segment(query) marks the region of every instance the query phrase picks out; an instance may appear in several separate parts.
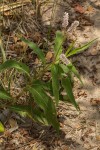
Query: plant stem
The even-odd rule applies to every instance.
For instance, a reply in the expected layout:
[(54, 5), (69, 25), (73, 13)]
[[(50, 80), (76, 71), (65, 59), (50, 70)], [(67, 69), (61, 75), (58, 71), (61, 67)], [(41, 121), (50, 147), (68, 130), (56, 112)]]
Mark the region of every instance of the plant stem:
[(0, 45), (1, 51), (3, 58), (3, 64), (6, 60), (6, 56), (3, 45), (2, 40), (0, 37)]

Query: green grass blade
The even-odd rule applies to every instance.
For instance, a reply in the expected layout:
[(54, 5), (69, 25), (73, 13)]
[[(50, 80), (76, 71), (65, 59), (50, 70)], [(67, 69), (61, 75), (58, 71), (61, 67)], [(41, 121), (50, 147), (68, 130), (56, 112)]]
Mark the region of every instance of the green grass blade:
[(5, 90), (1, 89), (3, 90), (0, 89), (0, 99), (7, 100), (11, 100), (12, 98), (9, 93), (8, 94)]
[(56, 33), (55, 43), (54, 48), (55, 59), (58, 60), (61, 53), (62, 53), (63, 47), (62, 46), (64, 39), (62, 32), (58, 31)]
[(35, 85), (32, 87), (27, 86), (29, 87), (27, 88), (30, 93), (31, 93), (33, 98), (34, 98), (34, 100), (39, 107), (45, 111), (46, 106), (47, 108), (48, 98), (45, 92), (44, 93), (44, 89), (40, 86), (42, 85), (39, 86)]
[(32, 109), (32, 118), (36, 121), (46, 125), (48, 125), (48, 122), (45, 115), (43, 111), (39, 109), (41, 108), (38, 107), (36, 107)]
[(70, 99), (70, 102), (74, 105), (76, 109), (79, 109), (79, 107), (75, 100), (72, 90), (71, 82), (68, 76), (67, 78), (63, 78), (62, 81), (62, 85), (65, 90), (67, 94), (69, 99)]
[(21, 71), (29, 76), (29, 71), (30, 73), (29, 67), (24, 64), (20, 62), (18, 62), (14, 60), (9, 60), (0, 65), (0, 72), (6, 69), (12, 68), (19, 69), (17, 70)]
[(81, 52), (85, 50), (91, 46), (96, 40), (97, 39), (95, 39), (91, 41), (81, 47), (77, 48), (73, 50), (68, 54), (67, 53), (67, 57), (69, 57), (76, 54)]
[(73, 41), (70, 45), (65, 54), (67, 57), (68, 54), (72, 49), (75, 43), (75, 41)]
[(42, 51), (38, 46), (38, 45), (33, 42), (30, 42), (29, 40), (22, 38), (20, 39), (27, 44), (33, 51), (36, 55), (37, 53), (37, 55), (39, 58), (39, 60), (40, 58), (42, 62), (45, 63), (46, 62), (44, 53)]
[(61, 67), (64, 73), (68, 74), (70, 71), (68, 67), (67, 66), (67, 65), (62, 64), (58, 65)]
[(59, 127), (60, 127), (59, 123), (57, 119), (57, 115), (55, 106), (52, 100), (50, 99), (49, 99), (46, 111), (46, 116), (49, 124), (51, 124), (57, 132), (58, 134), (59, 132)]
[[(45, 119), (44, 121), (46, 122), (47, 119), (47, 121), (48, 124), (53, 126), (58, 132), (59, 128), (59, 124), (57, 120), (56, 110), (55, 106), (53, 102), (54, 101), (50, 99), (50, 98), (45, 92), (41, 84), (40, 86), (34, 84), (33, 87), (28, 87), (29, 92), (31, 93), (33, 98), (34, 98), (34, 101), (37, 105), (39, 107), (43, 110)], [(40, 119), (40, 118), (36, 118), (39, 119)], [(34, 109), (33, 112), (34, 113)], [(34, 114), (32, 115), (34, 116)], [(39, 117), (39, 115), (37, 116)]]
[(59, 99), (59, 70), (58, 65), (52, 65), (51, 70), (51, 71), (52, 82), (53, 94), (55, 98), (56, 105), (58, 105)]
[(75, 67), (72, 63), (71, 63), (67, 65), (68, 69), (79, 79), (82, 84), (83, 84), (83, 83), (79, 74), (79, 73)]
[(9, 109), (18, 113), (22, 116), (26, 117), (27, 116), (31, 116), (30, 113), (31, 111), (30, 106), (26, 105), (13, 105), (9, 107)]

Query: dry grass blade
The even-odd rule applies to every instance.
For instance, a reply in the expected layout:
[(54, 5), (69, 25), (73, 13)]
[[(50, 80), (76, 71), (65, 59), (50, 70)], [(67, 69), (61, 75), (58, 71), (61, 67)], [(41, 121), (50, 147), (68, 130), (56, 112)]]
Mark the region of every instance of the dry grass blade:
[(11, 11), (9, 10), (15, 9), (22, 6), (23, 5), (27, 5), (25, 4), (32, 2), (29, 0), (25, 0), (21, 2), (17, 2), (11, 3), (8, 5), (4, 5), (0, 6), (0, 12)]

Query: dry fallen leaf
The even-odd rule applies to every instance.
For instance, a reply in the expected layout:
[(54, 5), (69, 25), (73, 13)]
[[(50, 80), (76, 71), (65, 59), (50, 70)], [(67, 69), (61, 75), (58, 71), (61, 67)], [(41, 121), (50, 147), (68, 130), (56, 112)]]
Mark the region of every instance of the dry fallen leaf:
[(48, 61), (50, 61), (52, 59), (53, 55), (51, 51), (49, 51), (46, 55), (47, 62)]
[(9, 123), (11, 128), (9, 130), (10, 134), (11, 133), (19, 128), (18, 127), (17, 121), (12, 118), (10, 120), (9, 118)]
[(39, 59), (37, 58), (36, 57), (34, 64), (37, 65), (40, 63)]
[(96, 135), (96, 140), (99, 141), (100, 141), (100, 135), (98, 135), (97, 137)]
[(27, 50), (28, 46), (25, 42), (21, 41), (19, 41), (19, 43), (18, 41), (14, 47), (14, 49), (18, 54), (21, 53), (28, 51)]
[(16, 36), (13, 37), (15, 44), (18, 40), (18, 37)]
[(90, 5), (87, 9), (88, 12), (93, 12), (94, 10), (95, 9), (91, 6)]
[(4, 11), (4, 16), (12, 16), (14, 14), (10, 11), (6, 11), (5, 13)]
[(9, 118), (9, 123), (11, 128), (13, 128), (17, 126), (18, 126), (17, 123), (17, 121), (12, 118), (10, 120)]
[(90, 103), (92, 104), (90, 105), (97, 106), (95, 105), (100, 105), (100, 98), (91, 98)]
[(41, 34), (38, 32), (36, 32), (33, 37), (34, 42), (37, 42), (38, 43), (42, 38)]
[(76, 12), (83, 13), (85, 12), (85, 10), (81, 5), (77, 4), (74, 8)]

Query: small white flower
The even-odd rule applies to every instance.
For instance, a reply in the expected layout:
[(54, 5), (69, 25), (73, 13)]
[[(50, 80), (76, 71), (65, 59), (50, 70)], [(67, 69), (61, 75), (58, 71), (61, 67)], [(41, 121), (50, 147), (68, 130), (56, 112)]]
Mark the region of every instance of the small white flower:
[(71, 25), (67, 31), (68, 32), (72, 32), (76, 30), (77, 26), (79, 26), (79, 21), (74, 21)]
[(60, 60), (65, 64), (67, 65), (71, 63), (70, 62), (66, 57), (65, 54), (61, 54), (60, 56)]
[(68, 22), (69, 19), (69, 14), (65, 12), (63, 17), (62, 26), (62, 27), (66, 29), (67, 25), (68, 27), (69, 21)]

